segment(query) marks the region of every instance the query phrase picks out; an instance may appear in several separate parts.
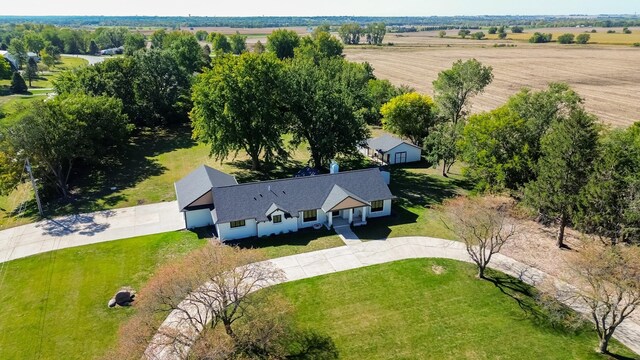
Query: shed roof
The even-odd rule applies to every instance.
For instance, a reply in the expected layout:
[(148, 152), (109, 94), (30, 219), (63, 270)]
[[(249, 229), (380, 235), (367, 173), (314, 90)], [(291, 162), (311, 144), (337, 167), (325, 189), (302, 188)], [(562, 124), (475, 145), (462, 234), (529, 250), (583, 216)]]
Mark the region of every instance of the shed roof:
[(367, 144), (369, 148), (380, 151), (385, 153), (402, 144), (406, 144), (414, 147), (419, 148), (419, 147), (411, 143), (395, 137), (387, 134), (367, 140)]
[(232, 176), (220, 171), (204, 165), (202, 165), (182, 179), (175, 183), (175, 188), (180, 211), (182, 211), (191, 204), (215, 187), (233, 185), (237, 184), (236, 179)]

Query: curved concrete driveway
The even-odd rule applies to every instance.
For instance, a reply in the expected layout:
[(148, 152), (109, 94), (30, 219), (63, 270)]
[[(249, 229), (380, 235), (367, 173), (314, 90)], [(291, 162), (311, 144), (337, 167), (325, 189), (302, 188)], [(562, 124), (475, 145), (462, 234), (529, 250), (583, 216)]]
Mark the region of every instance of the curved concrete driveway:
[(185, 227), (182, 213), (178, 211), (177, 201), (168, 202), (118, 209), (101, 211), (85, 214), (79, 214), (45, 220), (35, 223), (12, 228), (0, 231), (0, 263), (44, 252), (78, 246), (127, 238), (179, 230)]
[[(413, 258), (443, 258), (471, 262), (463, 243), (427, 237), (404, 237), (368, 242), (279, 258), (268, 261), (276, 268), (283, 271), (286, 278), (282, 282), (292, 281), (378, 264)], [(146, 359), (185, 359), (191, 346), (183, 344), (177, 345), (167, 343), (167, 338), (161, 334), (173, 334), (177, 331), (183, 336), (182, 340), (191, 339), (191, 344), (197, 337), (200, 330), (189, 322), (183, 313), (173, 311), (165, 320), (145, 353)], [(547, 278), (558, 283), (568, 290), (573, 291), (571, 287), (561, 283), (542, 272), (508, 257), (496, 254), (489, 267), (503, 272), (534, 286), (538, 285)], [(616, 338), (635, 352), (640, 354), (640, 325), (627, 319), (616, 331)], [(191, 314), (204, 313), (193, 304), (186, 302), (187, 306), (180, 306), (184, 309), (189, 308)], [(577, 311), (585, 312), (584, 307), (574, 303), (566, 303)]]
[(93, 65), (104, 61), (109, 58), (111, 57), (107, 56), (103, 56), (83, 55), (67, 54), (63, 54), (60, 56), (73, 57), (80, 58), (84, 59), (88, 61), (89, 65)]

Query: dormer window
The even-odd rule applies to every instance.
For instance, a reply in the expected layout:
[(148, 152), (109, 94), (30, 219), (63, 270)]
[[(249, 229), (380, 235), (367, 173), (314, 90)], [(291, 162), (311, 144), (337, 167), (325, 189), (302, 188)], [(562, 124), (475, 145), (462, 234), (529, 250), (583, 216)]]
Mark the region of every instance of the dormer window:
[(281, 223), (282, 221), (282, 215), (273, 215), (272, 220), (273, 223)]

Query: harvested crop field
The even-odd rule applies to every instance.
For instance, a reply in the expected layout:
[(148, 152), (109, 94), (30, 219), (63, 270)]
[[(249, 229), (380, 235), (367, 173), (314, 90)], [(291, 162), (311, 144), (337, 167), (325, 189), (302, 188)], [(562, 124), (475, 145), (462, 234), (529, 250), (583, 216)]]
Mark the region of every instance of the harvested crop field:
[(432, 96), (432, 82), (439, 72), (450, 67), (455, 60), (475, 58), (493, 67), (495, 79), (483, 94), (473, 99), (473, 112), (490, 110), (502, 105), (509, 97), (523, 87), (542, 89), (550, 82), (567, 82), (584, 98), (587, 109), (598, 116), (603, 122), (616, 126), (627, 126), (640, 119), (640, 48), (589, 45), (583, 46), (564, 46), (552, 44), (533, 45), (529, 44), (519, 44), (515, 47), (493, 47), (494, 41), (483, 41), (481, 46), (478, 41), (432, 38), (423, 38), (416, 42), (417, 35), (396, 37), (391, 33), (384, 42), (398, 40), (405, 43), (400, 46), (370, 47), (349, 47), (344, 50), (348, 59), (354, 61), (367, 61), (374, 66), (376, 77), (389, 80), (397, 85), (406, 84)]

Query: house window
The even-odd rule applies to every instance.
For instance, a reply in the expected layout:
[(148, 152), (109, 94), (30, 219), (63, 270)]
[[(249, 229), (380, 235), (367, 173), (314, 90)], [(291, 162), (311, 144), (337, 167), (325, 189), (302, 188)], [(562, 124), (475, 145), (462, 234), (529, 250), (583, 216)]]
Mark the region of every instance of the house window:
[(307, 211), (303, 211), (303, 222), (308, 222), (317, 221), (317, 210), (305, 210)]
[(384, 201), (382, 200), (378, 200), (376, 201), (372, 201), (371, 204), (371, 212), (379, 212), (383, 210), (384, 206)]
[(243, 227), (245, 226), (245, 220), (241, 220), (237, 221), (233, 221), (230, 223), (230, 227), (232, 228)]
[(274, 215), (272, 218), (272, 222), (275, 223), (281, 223), (282, 221), (282, 215)]

